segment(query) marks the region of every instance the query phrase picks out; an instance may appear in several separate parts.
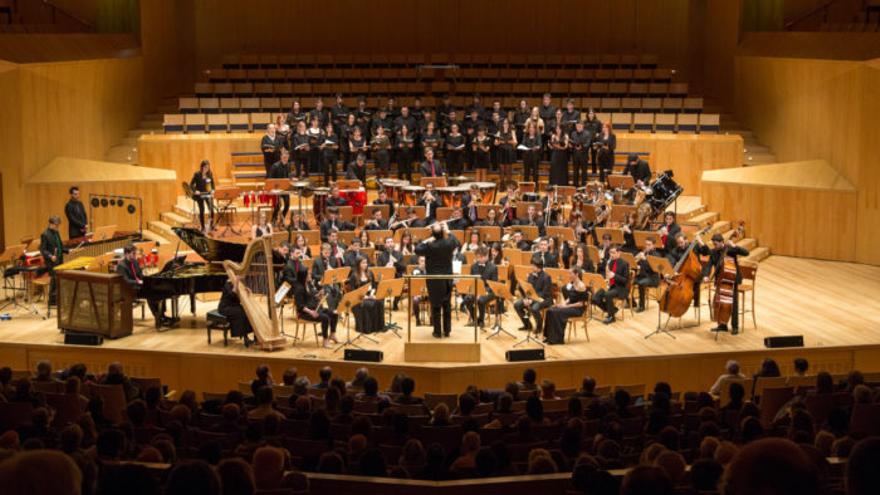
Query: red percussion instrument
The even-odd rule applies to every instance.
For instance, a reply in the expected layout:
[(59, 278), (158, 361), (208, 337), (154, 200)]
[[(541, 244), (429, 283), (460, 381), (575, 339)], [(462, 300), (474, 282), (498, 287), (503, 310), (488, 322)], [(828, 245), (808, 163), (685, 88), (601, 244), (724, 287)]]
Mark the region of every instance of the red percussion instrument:
[(367, 201), (367, 196), (365, 188), (354, 190), (340, 190), (340, 196), (346, 199), (349, 206), (352, 206), (353, 215), (358, 216), (363, 214), (364, 206)]

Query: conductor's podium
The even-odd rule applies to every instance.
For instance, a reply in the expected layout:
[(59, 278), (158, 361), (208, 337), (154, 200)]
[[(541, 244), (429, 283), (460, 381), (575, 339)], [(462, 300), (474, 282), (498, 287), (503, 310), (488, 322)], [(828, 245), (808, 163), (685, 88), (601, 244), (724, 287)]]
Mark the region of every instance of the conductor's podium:
[[(436, 338), (432, 335), (434, 326), (428, 325), (416, 326), (412, 317), (413, 311), (407, 310), (409, 321), (403, 324), (405, 337), (404, 350), (404, 358), (406, 362), (480, 362), (481, 351), (479, 331), (473, 326), (465, 326), (468, 317), (466, 312), (453, 313), (451, 332), (449, 337)], [(471, 294), (482, 295), (484, 290), (483, 283), (475, 284), (479, 277), (470, 275), (459, 275), (453, 277), (459, 295)], [(406, 276), (410, 284), (410, 294), (428, 294), (425, 288), (426, 282), (424, 276)], [(443, 276), (427, 276), (435, 279)], [(430, 323), (429, 317), (422, 323)], [(453, 299), (452, 306), (456, 304)]]

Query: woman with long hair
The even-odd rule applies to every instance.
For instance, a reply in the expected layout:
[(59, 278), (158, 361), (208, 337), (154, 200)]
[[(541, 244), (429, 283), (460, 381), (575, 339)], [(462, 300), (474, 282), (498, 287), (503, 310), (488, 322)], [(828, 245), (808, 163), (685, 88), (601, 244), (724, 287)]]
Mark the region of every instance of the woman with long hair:
[(352, 311), (354, 315), (356, 331), (362, 333), (374, 333), (384, 330), (384, 299), (375, 299), (375, 291), (377, 284), (374, 274), (369, 268), (367, 257), (361, 257), (356, 260), (355, 268), (351, 273), (348, 279), (348, 290), (355, 290), (369, 283), (371, 288), (361, 303), (354, 307)]

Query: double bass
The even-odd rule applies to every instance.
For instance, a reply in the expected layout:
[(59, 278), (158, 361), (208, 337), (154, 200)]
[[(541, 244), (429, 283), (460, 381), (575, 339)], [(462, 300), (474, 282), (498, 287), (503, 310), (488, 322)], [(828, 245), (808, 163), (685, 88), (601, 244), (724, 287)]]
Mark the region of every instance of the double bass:
[[(716, 268), (717, 272), (715, 278), (715, 291), (712, 304), (712, 317), (714, 322), (726, 324), (731, 316), (733, 306), (734, 298), (739, 296), (736, 292), (737, 264), (735, 259), (731, 256), (727, 256), (727, 246), (724, 247), (723, 260), (720, 267)], [(739, 225), (729, 240), (734, 240), (744, 236), (745, 225), (744, 221), (740, 221)]]
[(696, 238), (707, 232), (712, 227), (708, 227), (696, 233), (695, 240), (691, 241), (684, 256), (675, 266), (675, 275), (668, 281), (665, 289), (661, 295), (659, 301), (660, 311), (668, 314), (672, 317), (681, 317), (693, 303), (695, 287), (699, 291), (699, 284), (702, 277), (702, 266), (697, 256), (693, 251), (697, 243)]

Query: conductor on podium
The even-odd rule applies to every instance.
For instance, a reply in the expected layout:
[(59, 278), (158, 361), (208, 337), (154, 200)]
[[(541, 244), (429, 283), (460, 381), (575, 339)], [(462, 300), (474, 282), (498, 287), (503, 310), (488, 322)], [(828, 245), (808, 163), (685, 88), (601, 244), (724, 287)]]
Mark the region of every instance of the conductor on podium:
[[(427, 275), (452, 275), (452, 261), (453, 253), (459, 246), (459, 242), (455, 237), (448, 234), (448, 227), (444, 224), (435, 224), (432, 228), (432, 236), (420, 243), (415, 249), (416, 255), (424, 256)], [(426, 283), (431, 307), (431, 316), (434, 328), (433, 337), (449, 336), (451, 331), (451, 291), (454, 281), (450, 279), (428, 279)]]

